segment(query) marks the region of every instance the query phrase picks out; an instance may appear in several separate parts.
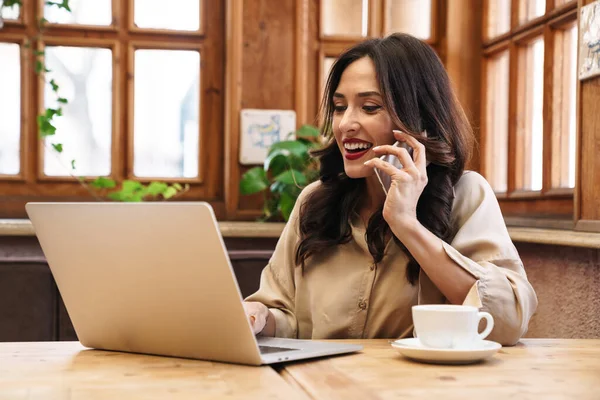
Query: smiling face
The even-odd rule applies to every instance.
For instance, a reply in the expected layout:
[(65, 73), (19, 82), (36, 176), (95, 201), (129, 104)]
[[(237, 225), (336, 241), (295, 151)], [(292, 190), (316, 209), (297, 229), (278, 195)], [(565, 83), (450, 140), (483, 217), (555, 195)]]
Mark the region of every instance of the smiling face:
[(346, 175), (351, 178), (364, 178), (374, 174), (373, 168), (364, 166), (364, 163), (375, 156), (371, 148), (378, 145), (393, 144), (395, 140), (392, 133), (393, 125), (391, 117), (384, 105), (373, 61), (368, 57), (363, 57), (347, 66), (341, 76), (339, 84), (333, 95), (333, 133), (344, 160), (344, 167)]

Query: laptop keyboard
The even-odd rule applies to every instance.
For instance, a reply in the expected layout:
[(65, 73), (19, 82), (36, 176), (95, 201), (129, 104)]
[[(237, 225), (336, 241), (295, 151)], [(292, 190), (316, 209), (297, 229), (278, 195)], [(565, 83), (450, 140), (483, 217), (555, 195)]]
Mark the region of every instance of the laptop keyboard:
[(266, 354), (282, 352), (289, 351), (299, 350), (300, 349), (290, 348), (286, 348), (271, 346), (259, 346), (259, 350), (261, 354)]

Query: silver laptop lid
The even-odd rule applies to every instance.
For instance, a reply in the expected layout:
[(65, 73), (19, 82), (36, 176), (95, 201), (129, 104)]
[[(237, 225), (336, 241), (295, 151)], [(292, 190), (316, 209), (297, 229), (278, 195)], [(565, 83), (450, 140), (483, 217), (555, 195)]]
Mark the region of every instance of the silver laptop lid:
[(241, 304), (241, 295), (212, 208), (208, 203), (197, 202), (97, 203), (28, 203), (26, 208), (78, 336), (85, 347), (223, 361), (259, 365), (261, 360), (257, 344)]

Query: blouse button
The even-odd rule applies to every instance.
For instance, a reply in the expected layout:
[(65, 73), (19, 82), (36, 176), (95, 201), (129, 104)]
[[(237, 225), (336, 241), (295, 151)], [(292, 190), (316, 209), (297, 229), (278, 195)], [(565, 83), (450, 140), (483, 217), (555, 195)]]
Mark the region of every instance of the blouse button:
[(358, 304), (358, 305), (361, 310), (365, 310), (367, 307), (367, 303), (363, 300), (361, 300)]

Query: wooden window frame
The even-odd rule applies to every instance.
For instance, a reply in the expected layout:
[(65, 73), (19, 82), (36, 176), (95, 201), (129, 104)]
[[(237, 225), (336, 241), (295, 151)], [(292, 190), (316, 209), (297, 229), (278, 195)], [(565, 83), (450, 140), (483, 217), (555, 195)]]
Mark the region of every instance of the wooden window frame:
[[(367, 36), (362, 37), (334, 35), (324, 35), (322, 27), (323, 25), (323, 0), (318, 0), (317, 11), (319, 16), (317, 20), (319, 20), (318, 35), (313, 41), (312, 47), (317, 49), (317, 61), (318, 69), (312, 78), (318, 88), (317, 92), (316, 107), (320, 106), (322, 93), (321, 84), (324, 80), (323, 69), (325, 57), (337, 57), (346, 49), (362, 41), (372, 38), (383, 37), (387, 31), (388, 20), (386, 11), (389, 7), (391, 0), (368, 0), (368, 17)], [(433, 47), (444, 62), (445, 58), (445, 50), (441, 38), (445, 31), (445, 24), (446, 8), (445, 1), (441, 0), (431, 0), (431, 37), (424, 41)], [(317, 114), (318, 109), (315, 109), (313, 114)]]
[[(218, 218), (225, 217), (223, 157), (225, 140), (222, 128), (224, 111), (225, 9), (225, 0), (202, 1), (200, 27), (198, 31), (182, 31), (139, 28), (134, 25), (133, 10), (133, 0), (112, 0), (112, 25), (105, 26), (47, 23), (42, 42), (32, 44), (37, 49), (41, 49), (46, 45), (57, 45), (110, 48), (113, 52), (111, 173), (109, 177), (121, 181), (125, 179), (147, 182), (155, 179), (133, 176), (133, 48), (196, 50), (200, 52), (200, 103), (199, 118), (200, 145), (198, 178), (156, 178), (165, 182), (190, 183), (190, 190), (181, 196), (181, 200), (201, 200), (210, 202)], [(69, 176), (44, 176), (43, 171), (44, 145), (39, 138), (36, 117), (41, 110), (45, 109), (43, 102), (44, 80), (36, 75), (31, 66), (30, 55), (23, 47), (27, 38), (35, 37), (37, 30), (37, 21), (44, 11), (44, 0), (25, 2), (18, 20), (7, 20), (4, 27), (0, 32), (0, 41), (21, 44), (21, 95), (20, 170), (18, 175), (0, 175), (0, 218), (26, 218), (24, 203), (31, 201), (92, 201), (95, 197), (86, 186)], [(91, 176), (83, 180), (85, 184), (96, 177)]]
[[(521, 25), (518, 24), (518, 8), (519, 0), (512, 0), (511, 9), (511, 31), (490, 39), (486, 39), (488, 18), (487, 0), (484, 4), (484, 18), (482, 29), (483, 51), (482, 70), (486, 71), (486, 58), (502, 50), (509, 49), (509, 82), (517, 82), (519, 74), (518, 55), (519, 47), (535, 38), (542, 36), (544, 40), (544, 54), (543, 143), (542, 187), (541, 191), (517, 190), (521, 183), (523, 157), (519, 157), (519, 150), (524, 151), (517, 143), (518, 87), (514, 84), (509, 86), (509, 116), (507, 182), (507, 192), (496, 194), (508, 224), (544, 226), (544, 219), (551, 225), (571, 228), (573, 224), (574, 188), (556, 188), (552, 187), (553, 132), (552, 109), (554, 97), (553, 85), (554, 39), (557, 30), (572, 23), (577, 20), (577, 1), (573, 0), (558, 7), (554, 7), (554, 0), (546, 0), (546, 13)], [(487, 146), (485, 107), (487, 103), (486, 82), (485, 72), (482, 76), (482, 89), (481, 138), (482, 152), (481, 172), (486, 176), (486, 149), (482, 146)]]

